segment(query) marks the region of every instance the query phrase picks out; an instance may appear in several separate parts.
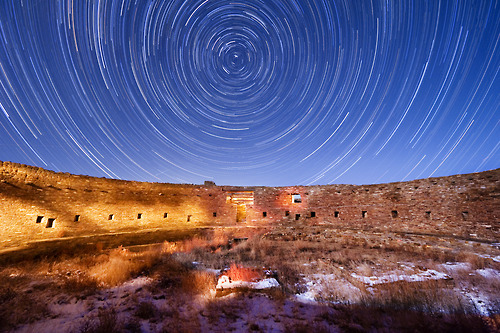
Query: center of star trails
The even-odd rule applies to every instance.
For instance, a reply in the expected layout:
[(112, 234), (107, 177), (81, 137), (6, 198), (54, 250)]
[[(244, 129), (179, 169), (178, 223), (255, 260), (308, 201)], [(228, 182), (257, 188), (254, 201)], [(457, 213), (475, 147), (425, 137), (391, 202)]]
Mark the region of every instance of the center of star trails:
[(223, 65), (224, 71), (228, 74), (242, 74), (247, 68), (249, 63), (250, 57), (248, 50), (245, 50), (245, 48), (240, 46), (241, 47), (233, 47), (227, 50), (223, 56)]

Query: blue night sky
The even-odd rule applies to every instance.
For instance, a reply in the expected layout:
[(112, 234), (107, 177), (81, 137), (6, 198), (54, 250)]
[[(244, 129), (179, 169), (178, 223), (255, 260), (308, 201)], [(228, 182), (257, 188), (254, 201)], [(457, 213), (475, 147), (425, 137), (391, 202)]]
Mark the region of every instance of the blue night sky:
[(52, 170), (103, 177), (160, 182), (200, 183), (210, 179), (218, 184), (249, 185), (334, 184), (338, 183), (369, 184), (483, 171), (500, 167), (500, 1), (252, 0), (231, 1), (209, 0), (100, 0), (1, 0), (0, 5), (0, 160), (35, 165)]

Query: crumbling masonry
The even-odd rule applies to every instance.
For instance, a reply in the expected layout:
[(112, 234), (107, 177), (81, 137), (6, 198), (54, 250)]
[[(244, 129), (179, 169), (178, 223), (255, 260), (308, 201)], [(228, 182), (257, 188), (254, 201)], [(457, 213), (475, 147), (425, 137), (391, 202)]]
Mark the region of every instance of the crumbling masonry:
[(478, 173), (387, 184), (268, 187), (239, 187), (217, 186), (211, 182), (200, 185), (153, 183), (116, 180), (52, 172), (41, 168), (0, 161), (0, 249), (15, 247), (37, 240), (153, 229), (169, 229), (208, 226), (293, 224), (330, 225), (382, 232), (389, 230), (454, 236), (498, 242), (500, 233), (500, 169)]

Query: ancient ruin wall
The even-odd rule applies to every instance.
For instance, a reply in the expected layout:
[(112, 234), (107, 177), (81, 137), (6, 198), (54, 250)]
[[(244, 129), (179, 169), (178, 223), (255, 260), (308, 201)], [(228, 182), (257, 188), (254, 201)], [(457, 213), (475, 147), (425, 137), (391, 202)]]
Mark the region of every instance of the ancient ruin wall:
[(222, 224), (235, 214), (235, 207), (225, 205), (225, 194), (220, 187), (211, 186), (167, 184), (125, 181), (57, 173), (38, 168), (6, 162), (0, 163), (0, 221), (2, 229), (0, 240), (0, 247), (18, 246), (27, 241), (55, 238), (154, 229), (183, 228), (205, 224)]
[(225, 187), (212, 184), (200, 185), (135, 182), (58, 173), (34, 167), (8, 162), (0, 162), (0, 248), (14, 247), (36, 240), (154, 229), (169, 229), (217, 225), (290, 224), (325, 224), (353, 228), (427, 233), (486, 239), (497, 242), (499, 238), (500, 195), (500, 169), (479, 173), (395, 183), (359, 186), (345, 185), (276, 187)]
[[(292, 223), (296, 220), (311, 224), (331, 224), (341, 227), (380, 231), (394, 231), (411, 232), (458, 236), (466, 238), (477, 238), (498, 241), (500, 237), (500, 169), (485, 172), (394, 183), (358, 186), (352, 185), (340, 185), (276, 188), (257, 188), (255, 194), (254, 219), (263, 218), (260, 212), (266, 212), (266, 218), (273, 221), (284, 220), (288, 223)], [(300, 194), (301, 203), (293, 203), (293, 194)]]

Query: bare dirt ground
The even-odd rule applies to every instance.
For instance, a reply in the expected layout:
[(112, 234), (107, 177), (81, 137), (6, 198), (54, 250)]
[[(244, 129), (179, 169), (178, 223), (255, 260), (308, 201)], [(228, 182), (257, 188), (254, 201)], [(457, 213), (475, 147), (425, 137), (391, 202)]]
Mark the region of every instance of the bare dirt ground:
[[(206, 332), (249, 331), (278, 332), (361, 332), (370, 331), (397, 332), (401, 331), (442, 332), (500, 332), (500, 250), (498, 244), (424, 235), (385, 234), (321, 226), (283, 225), (272, 228), (207, 228), (180, 235), (137, 235), (132, 243), (126, 239), (74, 241), (72, 245), (64, 243), (41, 245), (21, 255), (0, 258), (0, 331), (17, 332)], [(268, 272), (279, 284), (266, 289), (239, 288), (237, 292), (227, 289), (221, 295), (217, 279), (239, 268), (241, 274), (233, 274), (231, 283), (239, 279), (256, 279), (245, 272)], [(168, 239), (156, 244), (141, 246), (137, 244), (155, 242)], [(126, 247), (117, 246), (121, 240)]]

